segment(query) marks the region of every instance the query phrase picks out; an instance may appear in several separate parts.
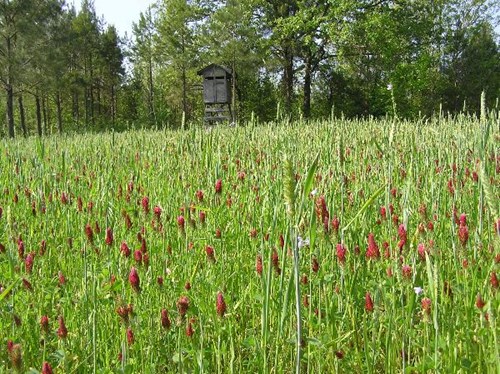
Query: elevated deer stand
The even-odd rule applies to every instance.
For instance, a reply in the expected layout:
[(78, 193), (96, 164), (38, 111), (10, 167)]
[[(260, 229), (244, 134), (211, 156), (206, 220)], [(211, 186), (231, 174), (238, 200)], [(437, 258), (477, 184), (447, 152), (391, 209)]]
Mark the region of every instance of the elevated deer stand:
[(205, 107), (204, 118), (204, 122), (207, 124), (213, 124), (217, 122), (228, 121), (233, 121), (233, 116), (231, 108), (231, 85), (232, 73), (231, 69), (215, 64), (211, 64), (196, 73), (203, 77), (203, 95)]

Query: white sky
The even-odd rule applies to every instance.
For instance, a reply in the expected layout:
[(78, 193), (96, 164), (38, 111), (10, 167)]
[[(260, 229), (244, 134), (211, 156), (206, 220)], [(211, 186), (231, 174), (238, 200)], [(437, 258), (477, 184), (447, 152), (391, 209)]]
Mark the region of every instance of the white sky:
[[(104, 17), (107, 25), (114, 25), (116, 28), (120, 36), (124, 36), (126, 32), (130, 38), (132, 32), (132, 24), (133, 22), (137, 23), (139, 19), (139, 14), (147, 9), (148, 6), (156, 2), (155, 0), (94, 0), (96, 15), (100, 18)], [(81, 4), (80, 0), (69, 0), (68, 3), (73, 3), (77, 11), (81, 9)]]

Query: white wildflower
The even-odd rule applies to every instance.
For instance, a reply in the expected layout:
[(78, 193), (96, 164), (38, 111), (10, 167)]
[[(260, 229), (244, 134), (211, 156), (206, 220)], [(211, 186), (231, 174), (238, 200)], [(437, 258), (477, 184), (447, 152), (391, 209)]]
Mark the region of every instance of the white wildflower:
[(308, 246), (310, 245), (310, 241), (309, 238), (303, 239), (302, 237), (298, 236), (297, 239), (297, 245), (300, 250), (303, 247)]
[(414, 287), (414, 291), (416, 294), (418, 296), (424, 292), (423, 288), (419, 287)]

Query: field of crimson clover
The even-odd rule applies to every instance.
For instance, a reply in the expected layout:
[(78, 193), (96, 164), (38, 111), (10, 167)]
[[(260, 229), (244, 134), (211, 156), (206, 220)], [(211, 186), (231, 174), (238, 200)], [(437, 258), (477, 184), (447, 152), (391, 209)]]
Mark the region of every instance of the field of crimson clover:
[[(301, 371), (306, 372), (471, 372), (490, 373), (499, 372), (498, 284), (500, 220), (499, 210), (500, 138), (498, 117), (487, 123), (466, 116), (418, 123), (380, 120), (285, 124), (177, 131), (144, 131), (2, 141), (0, 171), (0, 372), (63, 373), (90, 372), (290, 372), (295, 371), (297, 330), (295, 279), (300, 279)], [(298, 278), (294, 274), (294, 250), (299, 253)]]

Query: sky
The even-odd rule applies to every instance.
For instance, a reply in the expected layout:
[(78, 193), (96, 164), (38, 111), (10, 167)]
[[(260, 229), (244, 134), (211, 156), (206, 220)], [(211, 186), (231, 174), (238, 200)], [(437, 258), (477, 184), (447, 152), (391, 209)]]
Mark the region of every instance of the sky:
[[(126, 32), (130, 38), (132, 32), (132, 22), (138, 23), (140, 13), (145, 11), (149, 5), (153, 4), (156, 0), (94, 0), (96, 15), (100, 18), (104, 17), (107, 24), (115, 26), (120, 36), (124, 36)], [(81, 7), (81, 0), (69, 0), (69, 4), (73, 3), (77, 11), (79, 11)]]

